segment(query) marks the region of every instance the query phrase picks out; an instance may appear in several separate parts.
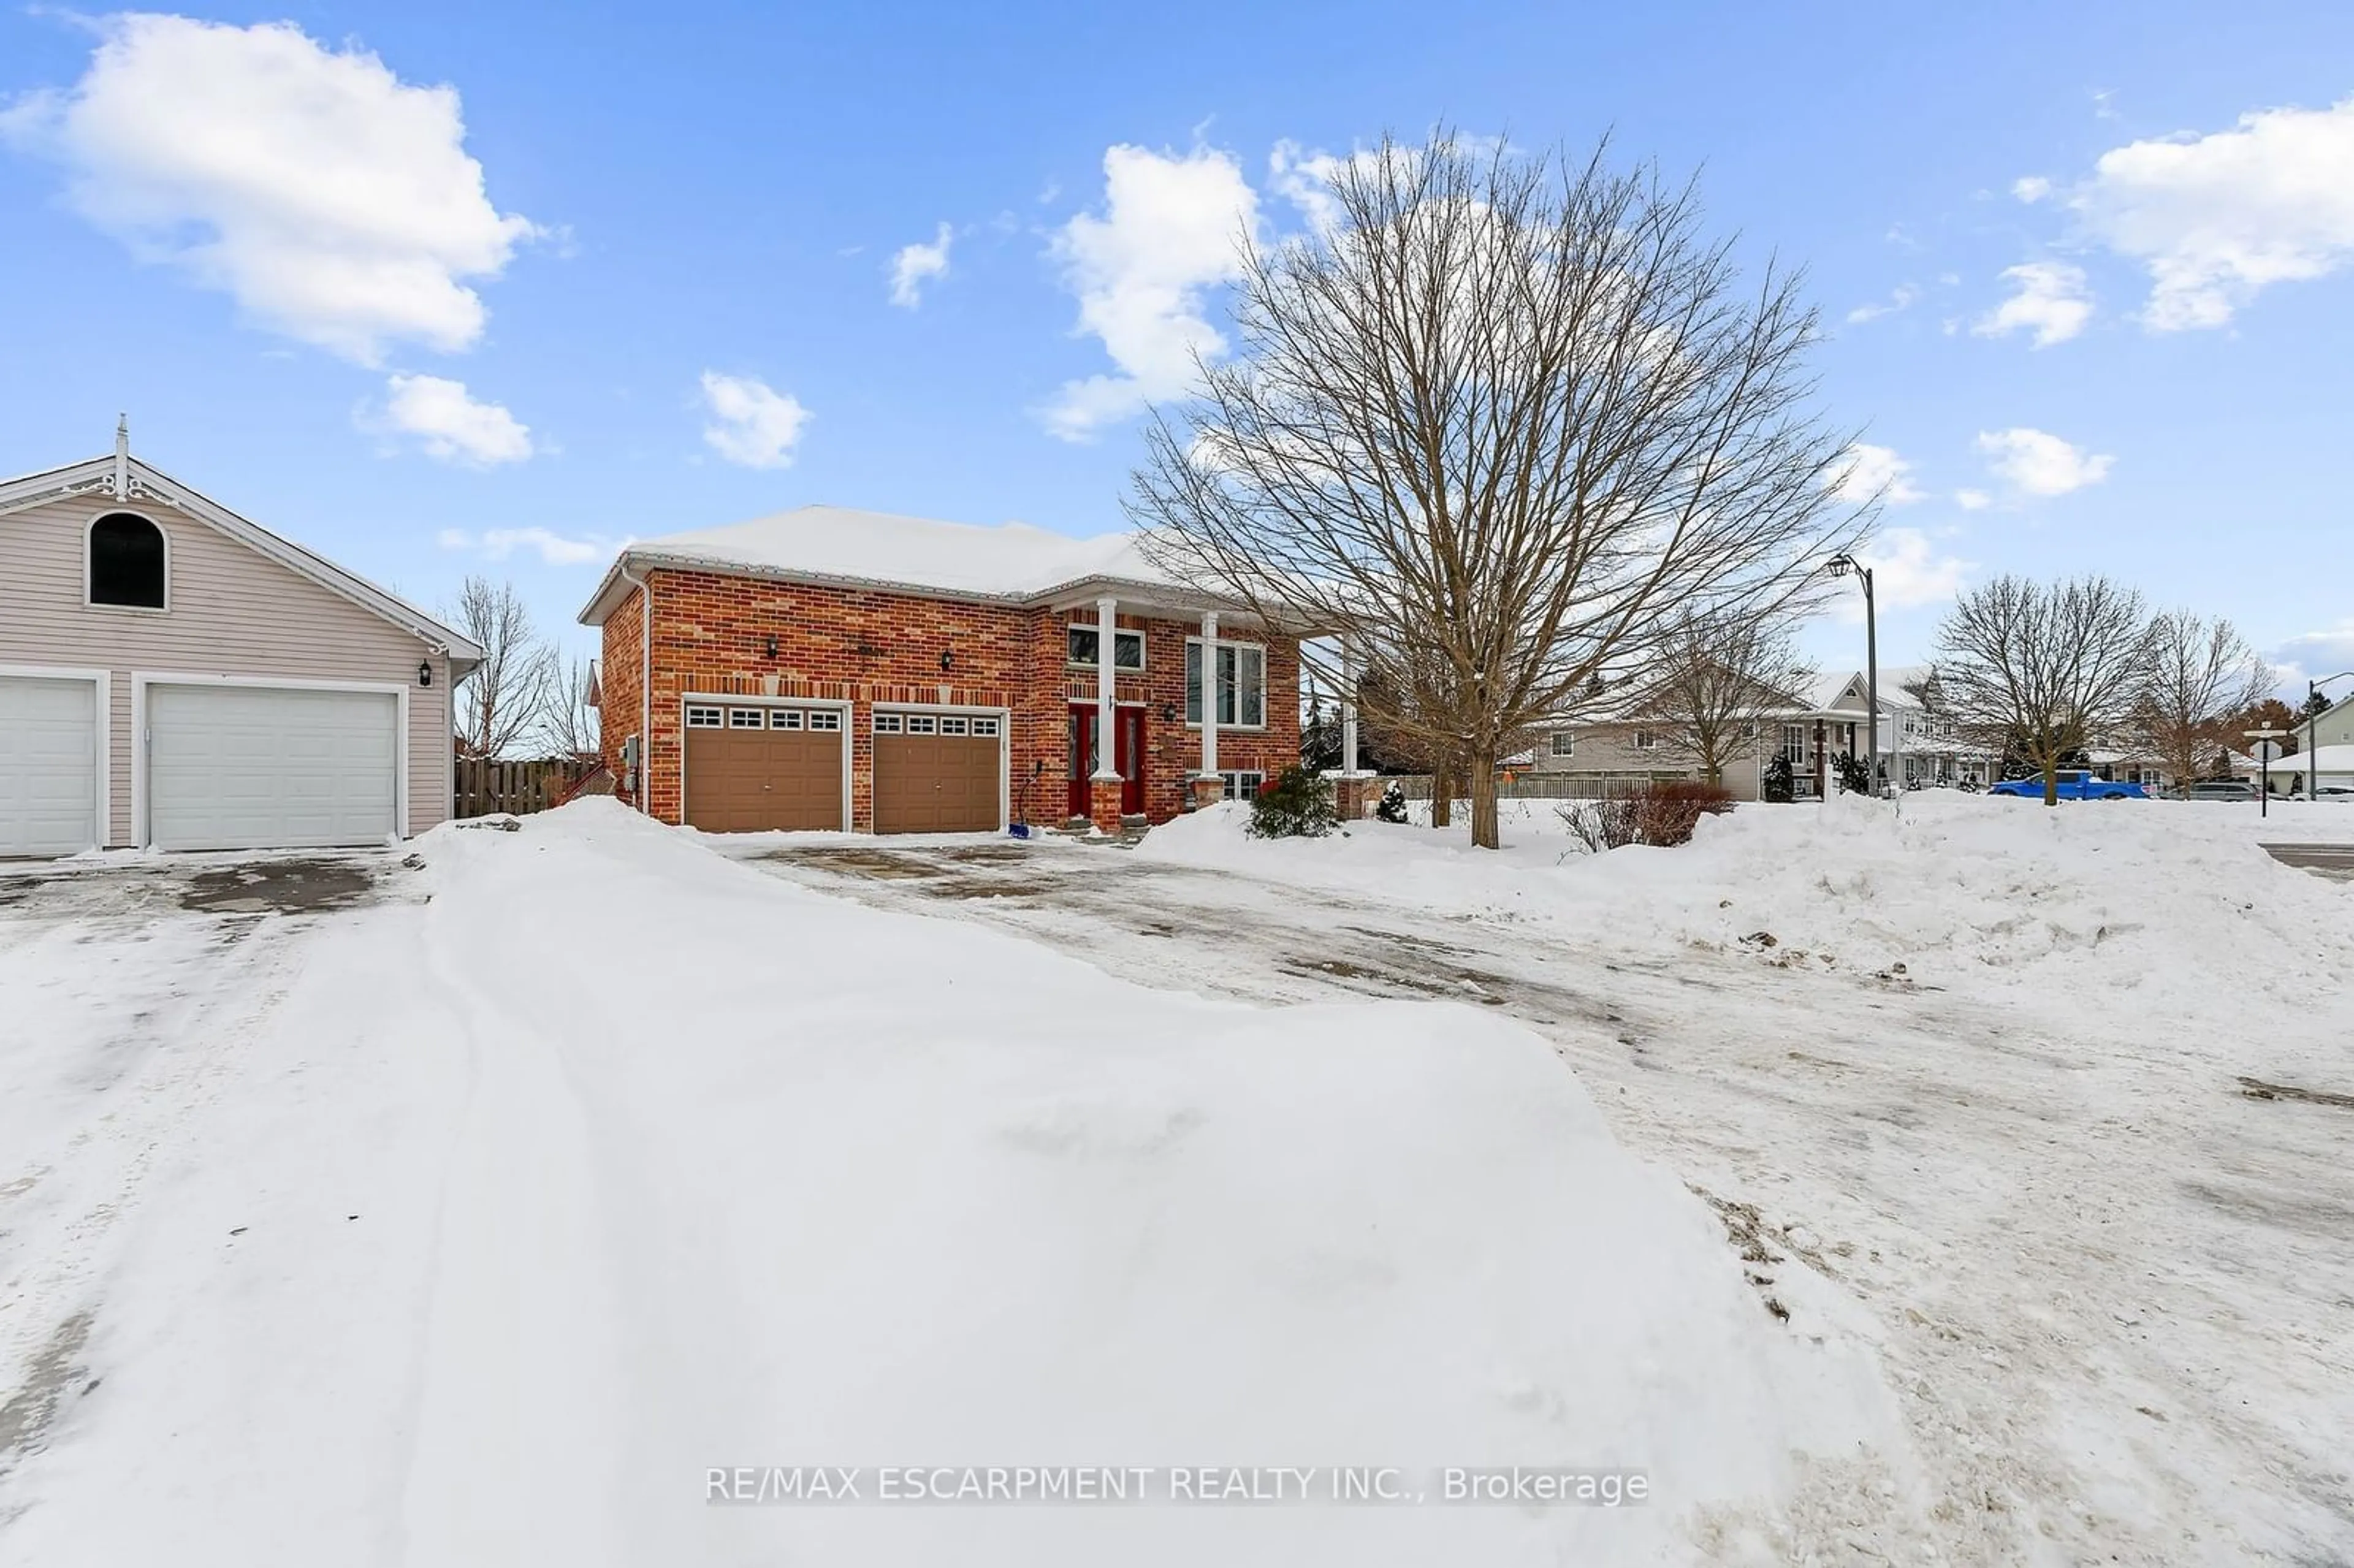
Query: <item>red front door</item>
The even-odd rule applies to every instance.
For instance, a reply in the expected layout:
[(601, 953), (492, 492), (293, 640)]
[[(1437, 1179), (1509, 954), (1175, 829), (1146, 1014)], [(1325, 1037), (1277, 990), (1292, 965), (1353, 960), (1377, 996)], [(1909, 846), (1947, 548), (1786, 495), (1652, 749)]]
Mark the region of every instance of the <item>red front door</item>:
[[(1141, 815), (1145, 810), (1144, 740), (1144, 708), (1131, 705), (1114, 708), (1114, 765), (1122, 780), (1121, 810), (1126, 815)], [(1098, 763), (1097, 710), (1094, 705), (1071, 705), (1068, 727), (1068, 815), (1086, 818), (1091, 814), (1090, 779)]]

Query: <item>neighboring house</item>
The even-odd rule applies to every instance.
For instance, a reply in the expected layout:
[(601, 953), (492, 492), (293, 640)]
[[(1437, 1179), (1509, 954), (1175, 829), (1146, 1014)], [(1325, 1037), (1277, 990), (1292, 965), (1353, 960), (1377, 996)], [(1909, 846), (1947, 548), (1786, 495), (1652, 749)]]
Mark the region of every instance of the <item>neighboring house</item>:
[[(1789, 758), (1797, 794), (1818, 797), (1831, 787), (1836, 756), (1864, 757), (1871, 748), (1869, 684), (1864, 672), (1823, 676), (1804, 691), (1771, 694), (1760, 702), (1756, 715), (1738, 721), (1733, 756), (1723, 768), (1721, 782), (1737, 800), (1762, 800), (1765, 768), (1776, 752)], [(1702, 776), (1698, 759), (1678, 739), (1679, 726), (1661, 716), (1642, 713), (1638, 704), (1600, 707), (1592, 718), (1554, 726), (1542, 736), (1529, 766), (1534, 773), (1587, 778), (1600, 789), (1646, 780), (1696, 779)], [(1911, 785), (1983, 783), (1991, 776), (1987, 758), (1955, 739), (1949, 726), (1935, 720), (1920, 700), (1899, 686), (1900, 675), (1919, 683), (1926, 672), (1913, 668), (1881, 673), (1881, 754), (1889, 775)]]
[(422, 612), (167, 477), (131, 454), (121, 428), (113, 454), (0, 482), (0, 855), (57, 855), (101, 846), (237, 849), (374, 844), (434, 826), (451, 810), (451, 686), (478, 662), (482, 651)]
[[(2306, 794), (2309, 774), (2316, 776), (2314, 781), (2322, 788), (2354, 788), (2354, 743), (2328, 743), (2325, 728), (2325, 742), (2311, 754), (2301, 748), (2296, 754), (2275, 758), (2267, 766), (2242, 754), (2233, 754), (2233, 772), (2238, 776), (2258, 783), (2267, 779), (2274, 795)], [(2328, 715), (2321, 715), (2326, 726)]]
[(2322, 747), (2354, 747), (2354, 695), (2349, 695), (2309, 721), (2301, 717), (2296, 726), (2296, 739), (2301, 750), (2309, 745)]
[(1076, 539), (1019, 524), (981, 527), (808, 505), (741, 524), (640, 541), (622, 551), (579, 618), (604, 632), (596, 688), (606, 759), (626, 800), (660, 821), (718, 831), (812, 829), (886, 832), (993, 831), (1017, 816), (1033, 822), (1166, 821), (1202, 798), (1254, 796), (1260, 781), (1299, 758), (1298, 645), (1155, 568), (1130, 535)]

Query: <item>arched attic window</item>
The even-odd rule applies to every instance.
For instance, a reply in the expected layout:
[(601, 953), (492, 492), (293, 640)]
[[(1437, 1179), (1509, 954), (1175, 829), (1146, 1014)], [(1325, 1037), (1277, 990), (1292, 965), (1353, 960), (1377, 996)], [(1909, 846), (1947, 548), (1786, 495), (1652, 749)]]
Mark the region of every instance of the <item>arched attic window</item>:
[(133, 514), (119, 513), (101, 516), (90, 526), (88, 549), (88, 602), (96, 605), (162, 609), (167, 605), (167, 563), (165, 539), (155, 523)]

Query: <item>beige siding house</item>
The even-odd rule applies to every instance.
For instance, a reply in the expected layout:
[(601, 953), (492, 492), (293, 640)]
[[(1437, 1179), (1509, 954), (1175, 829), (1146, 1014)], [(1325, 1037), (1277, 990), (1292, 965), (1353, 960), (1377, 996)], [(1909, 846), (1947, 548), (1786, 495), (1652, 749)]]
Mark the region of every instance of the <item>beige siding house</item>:
[(69, 853), (90, 847), (252, 848), (379, 842), (436, 825), (450, 812), (453, 685), (479, 662), (480, 649), (423, 613), (133, 459), (121, 432), (115, 454), (0, 483), (0, 856)]

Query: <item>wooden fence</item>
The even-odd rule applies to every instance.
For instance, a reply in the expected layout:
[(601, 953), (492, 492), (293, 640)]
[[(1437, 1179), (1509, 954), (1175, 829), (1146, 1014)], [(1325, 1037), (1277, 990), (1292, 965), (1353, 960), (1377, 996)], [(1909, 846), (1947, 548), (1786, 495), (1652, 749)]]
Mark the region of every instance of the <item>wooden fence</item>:
[(460, 758), (454, 761), (452, 817), (461, 820), (499, 813), (526, 814), (548, 809), (563, 798), (565, 791), (588, 774), (594, 764), (567, 759), (507, 760)]

